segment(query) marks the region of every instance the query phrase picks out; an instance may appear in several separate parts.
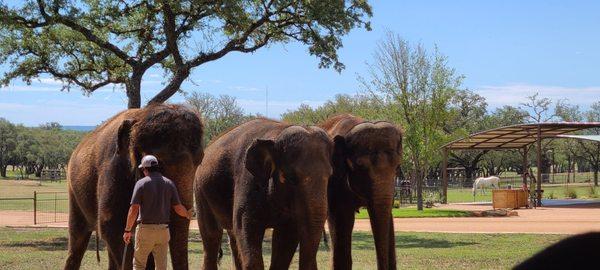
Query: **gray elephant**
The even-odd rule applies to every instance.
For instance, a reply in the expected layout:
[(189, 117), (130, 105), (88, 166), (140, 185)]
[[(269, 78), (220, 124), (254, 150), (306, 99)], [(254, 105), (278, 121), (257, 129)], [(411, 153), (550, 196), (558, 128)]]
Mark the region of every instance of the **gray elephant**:
[(331, 117), (321, 125), (331, 137), (342, 137), (343, 146), (336, 145), (336, 151), (333, 157), (334, 173), (330, 180), (328, 189), (329, 209), (328, 225), (331, 233), (333, 252), (332, 269), (352, 269), (352, 259), (351, 255), (352, 235), (356, 212), (361, 207), (367, 207), (374, 238), (378, 269), (396, 269), (395, 243), (392, 211), (396, 170), (400, 163), (402, 154), (402, 131), (396, 126), (386, 121), (370, 122), (348, 114)]
[[(79, 269), (85, 251), (92, 231), (98, 230), (107, 247), (109, 259), (109, 269), (122, 269), (124, 243), (122, 237), (134, 184), (141, 177), (137, 167), (143, 155), (152, 154), (158, 157), (164, 175), (174, 181), (177, 188), (183, 205), (189, 209), (193, 204), (192, 186), (195, 169), (201, 163), (203, 156), (202, 137), (203, 127), (197, 115), (185, 107), (177, 105), (153, 105), (145, 108), (126, 110), (108, 120), (84, 138), (74, 151), (70, 159), (67, 174), (69, 198), (69, 235), (68, 254), (64, 269)], [(170, 248), (173, 269), (188, 269), (188, 242), (189, 220), (173, 214), (171, 218), (170, 231), (171, 235)], [(132, 248), (129, 248), (125, 268), (132, 269)]]
[(196, 172), (194, 188), (197, 202), (198, 220), (204, 251), (203, 269), (217, 269), (218, 257), (223, 230), (227, 230), (235, 263), (236, 269), (263, 269), (262, 245), (265, 229), (273, 227), (271, 269), (288, 269), (299, 243), (299, 269), (317, 269), (316, 257), (319, 244), (327, 214), (327, 182), (332, 173), (331, 157), (333, 150), (333, 144), (324, 130), (314, 126), (296, 126), (266, 119), (256, 119), (240, 125), (216, 139), (206, 150), (206, 158)]

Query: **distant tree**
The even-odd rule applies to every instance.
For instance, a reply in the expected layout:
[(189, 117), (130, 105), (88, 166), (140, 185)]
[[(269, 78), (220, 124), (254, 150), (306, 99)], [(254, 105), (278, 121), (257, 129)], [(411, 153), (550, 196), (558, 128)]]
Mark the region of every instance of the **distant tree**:
[(528, 112), (528, 122), (534, 123), (538, 123), (547, 122), (555, 118), (556, 114), (552, 113), (552, 100), (548, 98), (540, 98), (537, 92), (532, 95), (527, 97), (527, 101), (520, 104), (524, 110)]
[(0, 177), (6, 177), (6, 172), (12, 156), (17, 144), (17, 136), (15, 126), (4, 118), (0, 118)]
[(62, 128), (62, 127), (59, 123), (55, 122), (50, 122), (42, 124), (39, 126), (41, 129), (48, 130), (61, 130)]
[(419, 210), (423, 210), (423, 202), (422, 191), (423, 181), (432, 166), (439, 163), (440, 155), (439, 148), (450, 138), (444, 130), (452, 115), (449, 109), (453, 96), (461, 85), (462, 77), (455, 74), (455, 70), (448, 66), (446, 57), (435, 50), (431, 54), (421, 45), (412, 46), (406, 41), (392, 33), (388, 33), (387, 38), (379, 43), (372, 62), (369, 66), (369, 77), (360, 79), (367, 92), (384, 102), (393, 104), (386, 113), (396, 122), (402, 124), (405, 130), (404, 147), (404, 153), (408, 156), (409, 162), (404, 165), (411, 178), (417, 187), (417, 206)]
[[(451, 117), (444, 127), (445, 132), (456, 138), (468, 136), (470, 134), (490, 128), (487, 124), (486, 120), (487, 104), (485, 98), (468, 90), (457, 90), (452, 97), (449, 108)], [(479, 163), (488, 151), (474, 150), (475, 151), (465, 150), (451, 151), (449, 154), (450, 158), (448, 163), (459, 165), (465, 169), (465, 178), (472, 179), (478, 168)]]
[[(564, 143), (568, 145), (568, 152), (572, 160), (577, 158), (587, 163), (592, 171), (593, 171), (594, 185), (598, 187), (598, 181), (600, 169), (600, 143), (591, 141), (581, 140), (569, 140)], [(600, 122), (600, 101), (591, 105), (589, 110), (583, 113), (579, 112), (579, 106), (564, 104), (558, 110), (565, 120), (566, 121), (577, 121)], [(587, 135), (600, 135), (600, 128), (596, 128), (585, 130), (580, 134)], [(570, 167), (573, 164), (569, 164)]]
[(205, 145), (218, 135), (237, 125), (253, 117), (244, 114), (243, 110), (236, 101), (235, 97), (224, 95), (217, 97), (207, 93), (193, 92), (186, 95), (185, 99), (187, 105), (198, 111), (205, 125), (205, 134), (204, 139)]
[(303, 0), (219, 0), (215, 1), (193, 0), (161, 0), (157, 1), (137, 0), (132, 1), (110, 0), (93, 1), (89, 0), (57, 1), (53, 0), (24, 0), (23, 3), (0, 4), (0, 64), (7, 64), (7, 71), (0, 82), (7, 84), (15, 78), (20, 78), (29, 83), (41, 74), (48, 74), (62, 82), (64, 91), (74, 86), (79, 87), (87, 94), (108, 85), (124, 87), (129, 100), (128, 108), (137, 108), (141, 106), (141, 82), (144, 75), (151, 68), (161, 69), (165, 74), (165, 84), (162, 90), (150, 99), (150, 103), (160, 103), (165, 101), (179, 90), (181, 85), (189, 76), (193, 68), (221, 58), (231, 52), (251, 53), (267, 45), (295, 41), (308, 46), (309, 53), (320, 59), (319, 67), (332, 67), (338, 71), (345, 68), (338, 58), (337, 50), (342, 47), (342, 37), (354, 28), (363, 27), (370, 29), (370, 23), (364, 19), (371, 16), (371, 8), (366, 0), (319, 1)]
[(334, 99), (328, 101), (314, 109), (305, 104), (301, 104), (299, 108), (295, 110), (290, 110), (282, 115), (282, 119), (288, 122), (297, 124), (316, 125), (335, 115), (346, 113), (372, 120), (389, 120), (384, 111), (388, 109), (384, 107), (390, 104), (384, 104), (377, 99), (366, 95), (357, 95), (337, 94)]

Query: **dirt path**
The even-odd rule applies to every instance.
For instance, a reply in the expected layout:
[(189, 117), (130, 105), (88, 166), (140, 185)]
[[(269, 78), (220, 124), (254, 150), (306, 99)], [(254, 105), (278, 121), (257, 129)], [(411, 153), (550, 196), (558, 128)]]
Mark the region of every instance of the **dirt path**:
[[(429, 232), (474, 233), (533, 233), (556, 234), (574, 234), (592, 231), (600, 231), (600, 204), (547, 207), (542, 207), (535, 209), (524, 209), (516, 210), (519, 216), (511, 217), (476, 217), (454, 218), (406, 218), (393, 220), (395, 231)], [(491, 209), (490, 205), (447, 205), (440, 208), (474, 211)], [(370, 225), (368, 220), (357, 220), (354, 229), (358, 231), (370, 231)]]
[[(519, 216), (513, 217), (479, 217), (457, 218), (403, 218), (394, 220), (395, 231), (426, 232), (475, 233), (533, 233), (556, 234), (574, 234), (592, 231), (600, 231), (600, 204), (589, 204), (587, 205), (544, 207), (533, 209), (526, 209), (516, 210)], [(24, 211), (0, 211), (0, 226), (33, 226), (33, 213)], [(454, 204), (440, 207), (442, 208), (474, 211), (491, 209), (490, 205), (468, 205)], [(54, 218), (53, 214), (40, 214), (37, 219), (47, 222), (35, 226), (42, 227), (67, 227), (67, 222), (50, 223)], [(357, 220), (354, 227), (355, 231), (371, 231), (369, 220)], [(193, 220), (189, 227), (193, 230), (198, 230), (197, 223)], [(59, 220), (66, 220), (66, 217), (58, 217)]]

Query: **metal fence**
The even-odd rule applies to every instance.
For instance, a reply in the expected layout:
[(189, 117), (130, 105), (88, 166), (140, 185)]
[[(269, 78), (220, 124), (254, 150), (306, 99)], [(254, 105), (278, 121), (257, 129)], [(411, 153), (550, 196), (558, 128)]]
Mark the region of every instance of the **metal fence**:
[(0, 216), (4, 216), (6, 225), (35, 225), (40, 224), (64, 222), (68, 221), (68, 192), (38, 192), (34, 191), (31, 197), (14, 197), (0, 198)]

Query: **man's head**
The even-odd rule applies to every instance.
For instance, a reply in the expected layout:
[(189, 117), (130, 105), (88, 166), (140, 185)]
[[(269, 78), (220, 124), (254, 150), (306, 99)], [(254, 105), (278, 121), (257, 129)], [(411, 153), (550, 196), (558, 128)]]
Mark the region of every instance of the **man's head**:
[(147, 155), (143, 157), (139, 166), (139, 168), (143, 171), (146, 176), (150, 173), (153, 172), (158, 172), (159, 170), (159, 166), (158, 161), (156, 157), (152, 155)]

